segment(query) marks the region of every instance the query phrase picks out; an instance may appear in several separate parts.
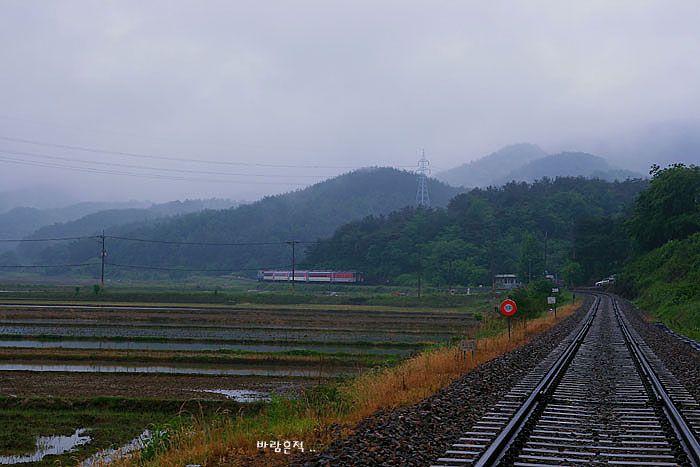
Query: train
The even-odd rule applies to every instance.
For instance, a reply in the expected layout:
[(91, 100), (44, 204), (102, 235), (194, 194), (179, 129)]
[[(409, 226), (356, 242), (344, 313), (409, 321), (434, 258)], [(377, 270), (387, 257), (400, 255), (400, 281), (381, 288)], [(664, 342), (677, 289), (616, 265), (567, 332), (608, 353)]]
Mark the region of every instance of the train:
[[(322, 271), (294, 270), (294, 282), (318, 282), (341, 283), (359, 283), (364, 281), (362, 273), (355, 271)], [(259, 270), (257, 276), (258, 281), (276, 281), (274, 282), (284, 281), (288, 282), (292, 281), (292, 271), (284, 270)]]

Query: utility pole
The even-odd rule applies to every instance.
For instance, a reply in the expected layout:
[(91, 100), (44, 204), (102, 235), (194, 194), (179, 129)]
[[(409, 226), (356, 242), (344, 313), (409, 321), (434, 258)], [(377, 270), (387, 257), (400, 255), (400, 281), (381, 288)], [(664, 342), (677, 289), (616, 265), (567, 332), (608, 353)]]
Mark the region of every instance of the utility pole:
[(495, 290), (495, 278), (494, 255), (494, 225), (490, 229), (490, 266), (492, 282), (492, 290)]
[(532, 258), (528, 259), (528, 284), (530, 284), (531, 280), (531, 270)]
[(291, 280), (292, 290), (292, 294), (295, 294), (295, 246), (296, 242), (297, 241), (293, 240), (287, 243), (291, 244), (292, 250), (291, 249), (292, 267), (292, 276)]
[(418, 245), (418, 298), (422, 297), (421, 296), (421, 278), (422, 258), (422, 250), (420, 245)]
[(106, 254), (105, 247), (105, 234), (103, 229), (101, 237), (101, 285), (104, 290), (104, 274), (105, 258)]
[(544, 247), (544, 269), (545, 277), (547, 274), (547, 248), (548, 232), (545, 232)]

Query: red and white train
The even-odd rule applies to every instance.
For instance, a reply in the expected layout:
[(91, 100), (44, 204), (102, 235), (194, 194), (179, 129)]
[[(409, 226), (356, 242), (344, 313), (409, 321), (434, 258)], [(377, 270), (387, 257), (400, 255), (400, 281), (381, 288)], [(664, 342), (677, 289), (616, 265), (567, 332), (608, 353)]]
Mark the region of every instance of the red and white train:
[[(363, 278), (362, 273), (355, 271), (316, 271), (294, 270), (294, 282), (321, 282), (344, 283), (354, 283), (363, 282)], [(292, 271), (276, 270), (260, 270), (257, 275), (258, 281), (292, 281)]]

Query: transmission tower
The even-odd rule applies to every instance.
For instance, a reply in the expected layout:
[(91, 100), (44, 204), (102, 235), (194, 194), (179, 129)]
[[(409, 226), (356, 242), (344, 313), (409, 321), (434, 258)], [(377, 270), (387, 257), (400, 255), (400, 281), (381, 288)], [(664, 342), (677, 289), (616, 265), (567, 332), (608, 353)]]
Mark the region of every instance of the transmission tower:
[(423, 149), (421, 158), (418, 162), (418, 168), (416, 171), (418, 178), (418, 188), (416, 196), (416, 205), (420, 207), (430, 207), (430, 202), (427, 183), (427, 176), (430, 175), (429, 162), (425, 156), (425, 152)]

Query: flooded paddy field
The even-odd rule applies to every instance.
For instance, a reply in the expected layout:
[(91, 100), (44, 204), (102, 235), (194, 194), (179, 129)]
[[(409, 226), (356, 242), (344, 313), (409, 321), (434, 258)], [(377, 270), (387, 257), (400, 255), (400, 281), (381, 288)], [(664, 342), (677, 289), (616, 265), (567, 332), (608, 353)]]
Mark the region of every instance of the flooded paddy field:
[[(256, 410), (274, 394), (297, 396), (307, 389), (352, 376), (379, 365), (390, 365), (430, 345), (447, 342), (474, 329), (477, 324), (468, 310), (451, 308), (434, 309), (341, 305), (193, 305), (56, 303), (8, 302), (0, 304), (0, 427), (0, 460), (13, 462), (27, 459), (50, 466), (58, 459), (62, 465), (75, 465), (100, 449), (117, 447), (139, 436), (144, 429), (177, 419), (180, 405), (194, 399), (214, 410), (224, 406), (228, 411)], [(39, 453), (36, 443), (71, 443), (73, 439), (80, 441), (65, 451)], [(22, 442), (11, 440), (16, 430)], [(22, 419), (22, 429), (13, 421)]]
[(53, 466), (57, 465), (74, 466), (100, 452), (107, 452), (128, 444), (147, 430), (158, 430), (183, 420), (183, 416), (177, 416), (178, 412), (189, 414), (197, 413), (211, 417), (217, 411), (226, 410), (235, 413), (239, 411), (250, 414), (260, 410), (260, 403), (240, 403), (227, 400), (184, 403), (180, 400), (152, 400), (140, 398), (118, 398), (68, 399), (52, 397), (0, 397), (0, 464), (11, 465)]

